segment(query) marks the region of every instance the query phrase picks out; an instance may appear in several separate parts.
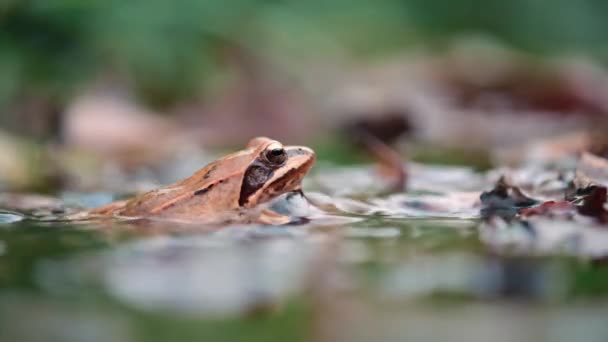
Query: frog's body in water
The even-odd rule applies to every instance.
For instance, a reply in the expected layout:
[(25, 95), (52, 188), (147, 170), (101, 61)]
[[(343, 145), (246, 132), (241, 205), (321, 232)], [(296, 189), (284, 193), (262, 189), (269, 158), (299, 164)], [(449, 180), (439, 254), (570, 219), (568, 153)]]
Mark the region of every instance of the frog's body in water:
[(160, 189), (150, 191), (130, 199), (111, 203), (105, 206), (88, 211), (86, 216), (93, 217), (108, 216), (134, 218), (163, 218), (172, 220), (202, 222), (243, 222), (260, 221), (270, 223), (283, 223), (286, 219), (275, 213), (264, 211), (263, 204), (285, 193), (300, 190), (302, 180), (315, 162), (315, 153), (309, 148), (301, 146), (283, 146), (280, 142), (264, 137), (259, 137), (250, 141), (246, 149), (226, 156), (209, 164), (187, 179)]

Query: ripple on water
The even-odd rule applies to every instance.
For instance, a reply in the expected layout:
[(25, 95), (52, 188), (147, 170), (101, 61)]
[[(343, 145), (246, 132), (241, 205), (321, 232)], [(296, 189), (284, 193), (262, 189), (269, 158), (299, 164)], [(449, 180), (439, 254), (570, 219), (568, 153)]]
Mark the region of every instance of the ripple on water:
[(354, 238), (373, 238), (386, 239), (397, 238), (401, 235), (401, 231), (399, 229), (390, 227), (380, 228), (373, 228), (349, 227), (346, 231), (346, 236)]
[(21, 221), (25, 218), (24, 215), (14, 212), (8, 211), (2, 210), (4, 211), (0, 211), (0, 225), (5, 224), (9, 224)]

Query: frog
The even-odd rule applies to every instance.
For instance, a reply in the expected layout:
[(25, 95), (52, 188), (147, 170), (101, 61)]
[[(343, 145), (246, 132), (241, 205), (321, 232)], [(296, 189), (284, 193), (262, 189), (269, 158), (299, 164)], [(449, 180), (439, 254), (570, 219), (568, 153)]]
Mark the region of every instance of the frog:
[(227, 155), (206, 165), (189, 177), (176, 183), (140, 194), (128, 199), (116, 201), (88, 211), (80, 216), (90, 218), (110, 217), (132, 219), (156, 219), (185, 222), (210, 223), (261, 223), (279, 225), (288, 223), (290, 218), (270, 210), (268, 205), (274, 200), (285, 193), (301, 193), (302, 180), (316, 162), (315, 152), (311, 148), (303, 146), (286, 146), (276, 140), (266, 137), (257, 137), (250, 140), (245, 149)]

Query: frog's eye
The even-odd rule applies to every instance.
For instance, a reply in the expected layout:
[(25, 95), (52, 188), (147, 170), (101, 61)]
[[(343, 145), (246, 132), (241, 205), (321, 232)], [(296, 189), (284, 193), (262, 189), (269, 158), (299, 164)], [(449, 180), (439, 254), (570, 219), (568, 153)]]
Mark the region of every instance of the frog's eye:
[(283, 164), (286, 160), (287, 158), (287, 154), (284, 148), (280, 147), (275, 147), (277, 148), (271, 148), (266, 150), (265, 153), (265, 157), (268, 161), (270, 163), (274, 165), (279, 165)]

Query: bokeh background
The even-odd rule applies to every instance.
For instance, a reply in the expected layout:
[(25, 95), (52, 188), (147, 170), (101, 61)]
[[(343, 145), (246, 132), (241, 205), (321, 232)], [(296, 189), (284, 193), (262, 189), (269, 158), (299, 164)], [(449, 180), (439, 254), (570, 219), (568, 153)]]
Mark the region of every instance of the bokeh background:
[[(10, 188), (51, 189), (67, 163), (57, 161), (57, 150), (74, 149), (105, 160), (132, 160), (134, 154), (149, 162), (194, 147), (240, 147), (253, 136), (267, 135), (289, 143), (306, 143), (318, 148), (323, 158), (343, 160), (344, 141), (336, 132), (359, 118), (397, 116), (407, 121), (410, 137), (436, 145), (472, 147), (502, 145), (602, 122), (606, 117), (606, 18), (608, 7), (603, 1), (527, 1), (491, 2), (479, 0), (445, 1), (275, 1), (242, 0), (229, 2), (184, 0), (180, 1), (6, 1), (0, 5), (0, 121), (5, 149), (3, 181)], [(411, 155), (440, 155), (440, 159), (454, 153), (417, 153), (415, 148)], [(546, 118), (548, 113), (557, 114), (539, 123), (537, 117)]]
[[(605, 233), (589, 229), (564, 247), (520, 233), (479, 236), (479, 193), (490, 190), (505, 166), (526, 165), (513, 174), (531, 184), (560, 191), (565, 178), (549, 166), (554, 159), (586, 150), (607, 158), (608, 100), (608, 2), (601, 0), (451, 0), (308, 0), (178, 0), (174, 1), (64, 0), (0, 0), (0, 198), (29, 209), (26, 214), (0, 210), (0, 341), (155, 341), (178, 340), (308, 341), (397, 340), (461, 340), (606, 341), (607, 258), (590, 254), (604, 250)], [(333, 221), (309, 231), (291, 227), (242, 228), (216, 234), (146, 236), (136, 229), (102, 230), (56, 220), (66, 206), (91, 207), (181, 179), (223, 153), (240, 149), (253, 137), (262, 135), (315, 148), (319, 160), (310, 177), (319, 202), (366, 218), (363, 223), (329, 228)], [(374, 162), (394, 167), (383, 179), (368, 170)], [(514, 241), (526, 246), (521, 254), (500, 253)], [(411, 179), (422, 191), (402, 192)], [(580, 229), (565, 219), (561, 232)], [(382, 142), (381, 149), (370, 148), (369, 136)], [(374, 212), (378, 207), (394, 214), (383, 218)], [(435, 218), (432, 203), (446, 216)], [(440, 163), (437, 168), (409, 162)], [(536, 145), (548, 139), (556, 144)]]

